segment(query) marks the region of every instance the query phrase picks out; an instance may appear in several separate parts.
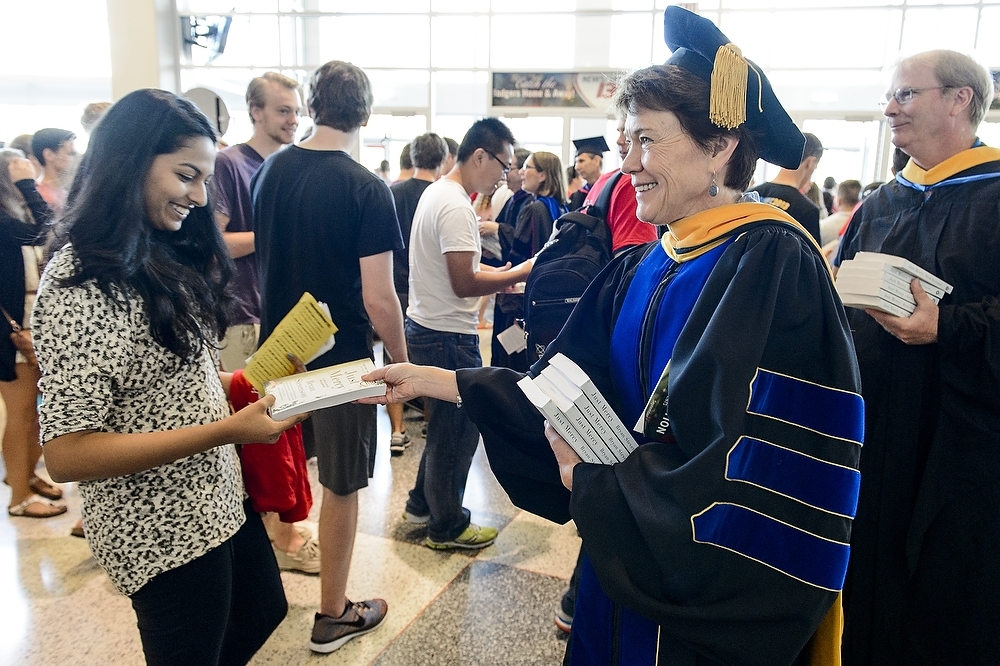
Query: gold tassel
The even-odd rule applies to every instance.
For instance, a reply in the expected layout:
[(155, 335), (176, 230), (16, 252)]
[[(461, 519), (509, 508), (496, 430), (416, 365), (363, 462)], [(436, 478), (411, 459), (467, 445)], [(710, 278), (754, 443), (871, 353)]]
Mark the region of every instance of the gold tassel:
[(729, 43), (718, 48), (716, 55), (711, 80), (710, 105), (709, 113), (710, 119), (716, 126), (728, 129), (734, 129), (746, 121), (746, 105), (748, 70), (748, 64), (735, 44)]

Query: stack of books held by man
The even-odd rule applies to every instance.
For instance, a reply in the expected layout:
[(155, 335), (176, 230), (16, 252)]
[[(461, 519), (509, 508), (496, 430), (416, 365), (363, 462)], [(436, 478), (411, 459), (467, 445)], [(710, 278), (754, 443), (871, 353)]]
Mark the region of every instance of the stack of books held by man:
[(363, 398), (385, 395), (386, 389), (383, 381), (364, 381), (360, 377), (375, 370), (375, 365), (369, 358), (359, 360), (275, 379), (265, 382), (264, 389), (266, 395), (274, 395), (276, 399), (270, 410), (271, 417), (276, 420), (281, 420), (304, 413), (342, 404)]
[(518, 382), (519, 388), (584, 462), (599, 464), (612, 464), (624, 461), (637, 447), (636, 441), (588, 376), (575, 362), (561, 353), (555, 355), (537, 378), (525, 377)]
[(932, 273), (901, 257), (882, 253), (858, 252), (853, 259), (845, 261), (840, 266), (836, 280), (836, 288), (845, 306), (863, 309), (874, 309), (901, 317), (908, 317), (913, 313), (916, 303), (910, 288), (911, 281), (916, 277), (929, 297), (936, 303), (946, 294), (952, 292), (952, 286)]

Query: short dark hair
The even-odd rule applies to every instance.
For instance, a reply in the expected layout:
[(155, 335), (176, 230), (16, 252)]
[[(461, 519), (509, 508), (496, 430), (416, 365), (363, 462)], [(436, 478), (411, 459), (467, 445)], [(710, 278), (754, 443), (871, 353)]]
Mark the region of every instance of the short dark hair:
[(448, 148), (448, 152), (450, 155), (457, 156), (459, 149), (459, 143), (455, 139), (448, 137), (444, 137), (444, 139), (447, 144)]
[(824, 180), (823, 184), (823, 188), (829, 190), (837, 186), (836, 180), (831, 176), (827, 176)]
[(514, 152), (514, 161), (513, 168), (520, 169), (523, 165), (526, 160), (532, 153), (526, 149), (522, 148), (517, 148)]
[(628, 74), (618, 83), (612, 104), (617, 113), (636, 113), (641, 109), (656, 111), (669, 111), (676, 116), (684, 132), (708, 155), (718, 148), (719, 139), (735, 138), (739, 142), (728, 162), (729, 167), (724, 183), (726, 187), (741, 191), (746, 189), (753, 175), (759, 155), (756, 136), (746, 122), (734, 129), (724, 129), (713, 124), (709, 118), (710, 84), (682, 67), (667, 64), (650, 66)]
[(495, 155), (503, 150), (504, 144), (514, 145), (515, 140), (511, 131), (504, 123), (497, 118), (484, 118), (475, 122), (467, 132), (457, 152), (457, 161), (462, 163), (468, 160), (477, 149), (482, 149)]
[(821, 158), (824, 152), (824, 148), (818, 137), (810, 133), (803, 133), (805, 140), (802, 157), (800, 164), (810, 157), (816, 157), (818, 161)]
[(837, 196), (842, 203), (852, 208), (860, 201), (860, 195), (862, 188), (860, 181), (856, 180), (845, 180), (840, 183), (838, 187)]
[(448, 153), (447, 144), (440, 136), (434, 133), (426, 133), (415, 138), (409, 145), (412, 165), (417, 168), (432, 170), (438, 168), (444, 161)]
[(76, 134), (68, 130), (53, 128), (45, 128), (37, 131), (32, 137), (31, 144), (31, 151), (42, 166), (46, 165), (43, 153), (45, 149), (49, 149), (56, 153), (63, 144), (76, 138)]
[(411, 144), (407, 143), (403, 148), (400, 154), (399, 165), (401, 170), (413, 169), (413, 164), (411, 156)]
[(335, 60), (326, 63), (315, 70), (310, 79), (310, 95), (309, 99), (310, 111), (315, 124), (327, 126), (345, 132), (353, 131), (366, 123), (371, 115), (371, 109), (374, 99), (370, 82), (363, 70), (349, 62)]

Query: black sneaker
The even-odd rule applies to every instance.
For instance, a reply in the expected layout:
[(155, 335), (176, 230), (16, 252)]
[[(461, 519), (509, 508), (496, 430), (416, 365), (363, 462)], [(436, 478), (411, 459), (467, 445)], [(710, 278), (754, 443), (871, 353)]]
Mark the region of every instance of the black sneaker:
[(312, 651), (326, 654), (338, 649), (351, 639), (373, 631), (385, 618), (387, 611), (387, 603), (380, 598), (354, 603), (350, 602), (342, 617), (336, 618), (316, 613), (309, 646)]

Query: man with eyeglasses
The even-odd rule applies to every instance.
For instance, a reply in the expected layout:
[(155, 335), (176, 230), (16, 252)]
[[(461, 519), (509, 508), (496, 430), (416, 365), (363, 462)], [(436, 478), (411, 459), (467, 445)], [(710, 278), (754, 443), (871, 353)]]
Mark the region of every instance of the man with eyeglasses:
[(846, 618), (843, 651), (846, 666), (910, 664), (995, 664), (1000, 657), (1000, 263), (1000, 150), (979, 143), (975, 133), (994, 97), (991, 75), (971, 58), (951, 51), (931, 51), (900, 61), (883, 105), (894, 143), (912, 158), (893, 180), (866, 198), (845, 234), (837, 263), (853, 258), (861, 250), (902, 256), (944, 279), (955, 288), (935, 305), (915, 279), (910, 286), (918, 307), (905, 319), (870, 310), (847, 309), (857, 349), (866, 409), (866, 436), (861, 458), (860, 498), (851, 539), (851, 560), (844, 595)]
[[(423, 191), (414, 214), (410, 236), (410, 263), (406, 339), (412, 363), (454, 369), (482, 366), (477, 330), (479, 298), (525, 280), (531, 263), (497, 269), (480, 264), (481, 246), (477, 218), (469, 197), (475, 192), (490, 195), (512, 167), (514, 138), (509, 128), (496, 118), (486, 118), (473, 123), (458, 149), (456, 164), (451, 171)], [(425, 397), (425, 411), (428, 421), (426, 442), (414, 488), (410, 491), (403, 518), (409, 522), (428, 525), (427, 546), (434, 549), (479, 549), (492, 544), (498, 533), (494, 527), (481, 527), (470, 522), (470, 512), (461, 505), (469, 470), (479, 439), (479, 432), (460, 405)]]

